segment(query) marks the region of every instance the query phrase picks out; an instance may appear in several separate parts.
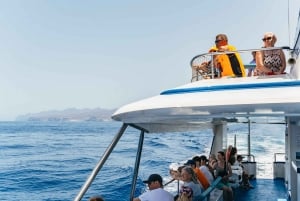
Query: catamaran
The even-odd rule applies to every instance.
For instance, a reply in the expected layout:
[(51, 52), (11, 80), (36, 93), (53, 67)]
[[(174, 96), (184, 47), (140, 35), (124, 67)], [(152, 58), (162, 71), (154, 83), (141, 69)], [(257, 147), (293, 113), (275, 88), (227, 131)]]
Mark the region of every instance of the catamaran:
[[(129, 104), (120, 108), (112, 115), (112, 119), (123, 123), (120, 129), (76, 197), (76, 201), (82, 198), (114, 148), (125, 131), (129, 127), (139, 130), (139, 141), (130, 194), (131, 201), (134, 195), (143, 145), (144, 135), (150, 133), (164, 133), (188, 131), (200, 131), (211, 127), (213, 138), (213, 142), (209, 152), (214, 154), (228, 146), (225, 140), (227, 128), (232, 123), (246, 120), (249, 124), (261, 118), (268, 119), (277, 118), (282, 120), (286, 126), (284, 162), (274, 161), (273, 172), (274, 178), (269, 180), (256, 178), (257, 170), (256, 163), (250, 153), (246, 156), (245, 167), (255, 179), (255, 184), (265, 186), (264, 188), (256, 188), (246, 193), (236, 193), (235, 200), (267, 200), (259, 196), (263, 194), (270, 200), (282, 200), (300, 201), (300, 85), (300, 19), (296, 32), (294, 47), (279, 47), (289, 53), (288, 66), (285, 74), (244, 77), (216, 77), (213, 70), (208, 77), (199, 71), (193, 71), (191, 82), (185, 85), (163, 91), (159, 95)], [(215, 53), (206, 53), (194, 57), (191, 62), (192, 67), (214, 56)], [(258, 51), (262, 49), (252, 49), (250, 50), (240, 50), (236, 52), (250, 54), (253, 50)], [(222, 194), (216, 198), (210, 195), (210, 200), (222, 200)], [(204, 195), (203, 199), (212, 192), (213, 188)], [(283, 192), (281, 195), (275, 192)]]

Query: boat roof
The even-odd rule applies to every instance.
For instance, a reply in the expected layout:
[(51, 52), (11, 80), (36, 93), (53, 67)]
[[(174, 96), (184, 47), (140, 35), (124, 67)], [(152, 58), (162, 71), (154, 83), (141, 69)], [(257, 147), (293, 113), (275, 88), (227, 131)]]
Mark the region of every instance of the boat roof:
[[(192, 82), (184, 85), (162, 91), (159, 95), (128, 104), (120, 108), (112, 115), (112, 119), (141, 128), (147, 132), (162, 132), (185, 131), (198, 130), (204, 128), (211, 128), (213, 125), (225, 122), (236, 121), (237, 118), (262, 117), (279, 117), (300, 116), (300, 61), (297, 55), (294, 56), (286, 69), (287, 73), (276, 75), (269, 75), (245, 77), (238, 77), (226, 76), (215, 79), (214, 74), (208, 79), (195, 78), (195, 74), (192, 71)], [(191, 67), (197, 66), (210, 59), (216, 54), (222, 54), (219, 52), (211, 52), (194, 56), (190, 63)], [(254, 51), (283, 49), (293, 51), (287, 47), (274, 47), (268, 48), (255, 49)], [(254, 49), (244, 50), (231, 51), (228, 53), (246, 52), (251, 53)]]
[(230, 121), (233, 119), (243, 117), (258, 117), (262, 116), (277, 117), (300, 116), (300, 96), (299, 92), (300, 86), (300, 81), (292, 78), (287, 74), (283, 75), (258, 77), (229, 78), (202, 80), (161, 92), (159, 95), (152, 97), (126, 105), (118, 109), (111, 117), (115, 120), (140, 127), (144, 129), (148, 132), (162, 132), (183, 131), (198, 130), (202, 128), (209, 128), (214, 124), (220, 123), (222, 121)]

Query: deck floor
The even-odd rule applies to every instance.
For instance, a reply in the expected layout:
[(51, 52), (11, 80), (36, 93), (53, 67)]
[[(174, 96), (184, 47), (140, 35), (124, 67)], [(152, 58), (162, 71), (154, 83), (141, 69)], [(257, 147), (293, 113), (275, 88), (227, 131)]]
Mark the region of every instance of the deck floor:
[(238, 201), (285, 201), (283, 200), (289, 201), (288, 193), (287, 193), (283, 179), (254, 179), (249, 181), (255, 187), (252, 189), (247, 190), (240, 187), (234, 190), (235, 199), (233, 200)]

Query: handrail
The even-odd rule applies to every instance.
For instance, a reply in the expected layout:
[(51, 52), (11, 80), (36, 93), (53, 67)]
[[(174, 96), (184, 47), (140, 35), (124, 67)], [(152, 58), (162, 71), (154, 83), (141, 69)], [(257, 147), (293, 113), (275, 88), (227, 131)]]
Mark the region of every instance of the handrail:
[(210, 56), (226, 54), (236, 53), (247, 52), (257, 51), (270, 50), (275, 50), (279, 49), (288, 50), (294, 50), (292, 49), (288, 46), (283, 46), (281, 47), (275, 47), (263, 48), (247, 49), (232, 51), (213, 52), (209, 52), (201, 54), (195, 56), (191, 59), (190, 66), (193, 67), (193, 60), (194, 60), (199, 57), (204, 56)]
[[(244, 154), (246, 155), (241, 155), (246, 158), (247, 158), (247, 161), (242, 161), (245, 162), (255, 162), (255, 156), (252, 154)], [(251, 160), (251, 156), (252, 158), (254, 160)]]
[[(222, 179), (222, 177), (218, 176), (210, 185), (206, 190), (202, 192), (200, 196), (197, 196), (197, 200), (200, 201), (201, 201), (208, 197), (213, 190), (215, 189)], [(178, 181), (175, 179), (171, 179), (171, 180), (163, 185), (164, 187), (175, 181)], [(178, 188), (178, 192), (179, 194), (179, 190)]]
[[(274, 50), (278, 50), (278, 49), (291, 51), (294, 50), (287, 46), (283, 46), (281, 47), (271, 47), (265, 48), (247, 49), (231, 51), (223, 51), (209, 52), (197, 55), (192, 58), (190, 62), (190, 65), (192, 69), (192, 75), (191, 82), (196, 81), (203, 79), (210, 79), (219, 78), (221, 77), (221, 73), (219, 68), (215, 66), (214, 67), (214, 62), (211, 62), (214, 60), (214, 56), (218, 55), (231, 54), (247, 52), (259, 51)], [(243, 64), (245, 68), (252, 68), (256, 66), (248, 64)], [(288, 60), (295, 61), (293, 57)], [(287, 63), (291, 65), (290, 61)]]
[(201, 201), (208, 197), (210, 194), (216, 187), (220, 182), (222, 179), (222, 177), (218, 176), (207, 189), (203, 192), (201, 194), (198, 199), (198, 201)]
[(106, 150), (101, 158), (84, 184), (75, 198), (74, 201), (80, 201), (89, 188), (91, 184), (96, 177), (98, 173), (101, 169), (107, 159), (122, 136), (128, 126), (129, 125), (124, 123), (117, 134), (116, 135), (109, 146)]
[(172, 179), (166, 183), (162, 185), (164, 186), (164, 187), (170, 184), (171, 183), (172, 183), (176, 180), (174, 178)]
[(285, 153), (274, 153), (274, 162), (277, 162), (276, 157), (278, 155), (285, 155)]

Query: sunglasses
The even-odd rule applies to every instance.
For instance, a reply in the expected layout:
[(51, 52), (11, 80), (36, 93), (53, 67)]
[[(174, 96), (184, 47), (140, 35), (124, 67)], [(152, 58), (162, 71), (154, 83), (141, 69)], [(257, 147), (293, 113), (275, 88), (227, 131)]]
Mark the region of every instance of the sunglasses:
[(215, 40), (215, 43), (217, 43), (224, 40), (221, 40), (223, 39), (219, 40)]
[(265, 42), (265, 41), (273, 39), (271, 38), (273, 37), (269, 37), (261, 39)]

